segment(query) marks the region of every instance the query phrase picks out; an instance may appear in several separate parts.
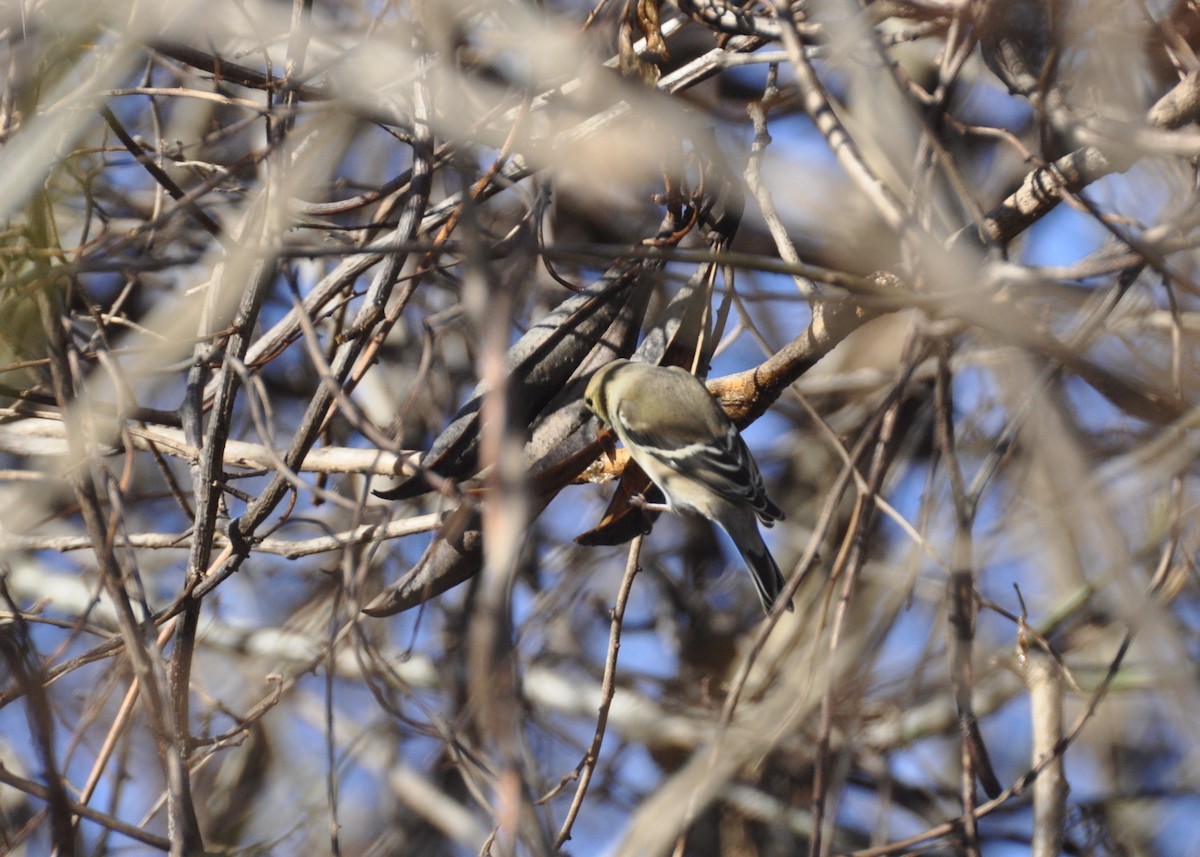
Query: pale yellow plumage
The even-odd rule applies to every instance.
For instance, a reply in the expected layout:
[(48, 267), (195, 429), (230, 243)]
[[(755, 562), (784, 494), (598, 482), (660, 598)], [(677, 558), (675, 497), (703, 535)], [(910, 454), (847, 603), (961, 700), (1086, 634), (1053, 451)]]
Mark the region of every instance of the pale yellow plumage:
[(663, 493), (671, 512), (694, 511), (714, 521), (729, 534), (749, 568), (764, 607), (769, 612), (785, 582), (759, 531), (758, 521), (769, 527), (784, 514), (768, 497), (757, 465), (735, 427), (699, 379), (682, 369), (618, 360), (596, 371), (585, 392), (585, 404), (602, 420), (609, 424), (637, 463)]

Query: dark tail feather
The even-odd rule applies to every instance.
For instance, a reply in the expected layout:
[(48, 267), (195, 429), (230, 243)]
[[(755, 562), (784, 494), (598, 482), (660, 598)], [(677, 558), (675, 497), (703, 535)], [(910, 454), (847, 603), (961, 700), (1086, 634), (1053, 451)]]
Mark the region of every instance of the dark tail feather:
[[(750, 544), (738, 545), (753, 579), (764, 610), (769, 614), (776, 600), (785, 586), (785, 581), (775, 561), (760, 536)], [(786, 609), (793, 612), (794, 606), (789, 598)]]

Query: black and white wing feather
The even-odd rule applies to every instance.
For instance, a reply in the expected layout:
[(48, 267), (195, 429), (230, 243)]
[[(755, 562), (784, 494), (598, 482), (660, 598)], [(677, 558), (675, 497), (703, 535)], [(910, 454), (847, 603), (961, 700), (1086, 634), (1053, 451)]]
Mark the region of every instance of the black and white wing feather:
[[(705, 486), (720, 496), (736, 504), (750, 507), (766, 526), (783, 518), (783, 513), (767, 495), (761, 474), (753, 457), (734, 425), (705, 389), (703, 413), (695, 414), (696, 400), (656, 403), (654, 420), (642, 419), (636, 404), (627, 399), (621, 402), (614, 415), (618, 434), (627, 435), (627, 445), (631, 442), (676, 472)], [(702, 384), (683, 370), (675, 369), (696, 384)]]

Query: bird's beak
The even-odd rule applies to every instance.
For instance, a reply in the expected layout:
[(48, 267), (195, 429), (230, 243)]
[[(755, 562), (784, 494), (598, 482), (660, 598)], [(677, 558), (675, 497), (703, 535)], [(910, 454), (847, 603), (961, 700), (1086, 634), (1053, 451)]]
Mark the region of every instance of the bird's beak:
[(607, 425), (598, 432), (597, 438), (607, 459), (612, 463), (616, 463), (616, 439), (615, 434)]

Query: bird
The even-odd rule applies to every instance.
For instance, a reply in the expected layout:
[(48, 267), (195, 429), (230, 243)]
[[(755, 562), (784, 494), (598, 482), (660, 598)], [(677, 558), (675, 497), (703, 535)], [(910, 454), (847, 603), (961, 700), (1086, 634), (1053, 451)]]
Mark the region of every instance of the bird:
[[(763, 539), (757, 522), (769, 527), (785, 517), (781, 509), (768, 497), (758, 466), (738, 430), (699, 378), (684, 369), (618, 359), (604, 365), (594, 373), (584, 392), (584, 405), (611, 429), (666, 499), (665, 510), (675, 513), (695, 512), (716, 523), (730, 536), (748, 568), (763, 607), (769, 615), (786, 582)], [(794, 609), (789, 599), (787, 610)]]

